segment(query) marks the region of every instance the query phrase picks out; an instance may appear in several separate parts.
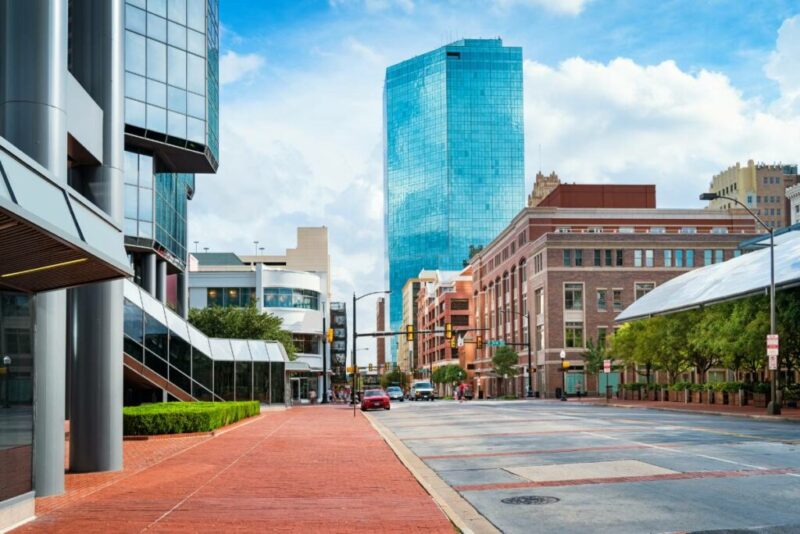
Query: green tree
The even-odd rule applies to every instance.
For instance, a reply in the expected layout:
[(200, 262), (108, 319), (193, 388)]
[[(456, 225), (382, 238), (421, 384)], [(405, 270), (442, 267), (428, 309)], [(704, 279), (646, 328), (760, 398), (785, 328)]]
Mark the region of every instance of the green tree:
[(190, 309), (189, 314), (189, 322), (209, 337), (220, 338), (245, 339), (276, 341), (280, 342), (284, 347), (290, 360), (294, 360), (296, 351), (291, 334), (287, 331), (282, 329), (282, 319), (268, 313), (261, 313), (252, 305), (248, 307), (220, 307), (216, 306), (202, 309)]
[(656, 355), (657, 367), (667, 373), (669, 383), (673, 385), (678, 375), (690, 369), (686, 349), (686, 340), (688, 324), (691, 318), (683, 314), (663, 316), (650, 326), (658, 337)]
[(776, 293), (776, 315), (777, 331), (780, 337), (780, 364), (787, 369), (786, 376), (791, 380), (794, 376), (794, 371), (800, 368), (800, 290), (794, 288)]
[(626, 366), (631, 366), (637, 374), (646, 378), (646, 383), (650, 383), (652, 374), (658, 367), (658, 338), (657, 333), (658, 323), (652, 323), (655, 318), (627, 323), (618, 329), (611, 339), (611, 352), (614, 358), (625, 362)]
[(511, 348), (512, 347), (504, 346), (497, 349), (492, 359), (492, 365), (494, 373), (502, 380), (501, 384), (505, 385), (505, 378), (513, 378), (517, 376), (519, 370), (515, 367), (518, 363), (518, 353)]
[(595, 374), (602, 372), (604, 368), (604, 361), (607, 357), (606, 348), (604, 344), (589, 339), (586, 343), (586, 350), (583, 355), (585, 363), (585, 368), (588, 373)]
[(433, 373), (431, 378), (433, 382), (440, 384), (452, 384), (463, 381), (467, 378), (467, 374), (465, 370), (457, 364), (449, 364), (438, 367)]
[(380, 378), (381, 387), (385, 389), (389, 386), (396, 385), (405, 391), (408, 386), (408, 375), (397, 368), (393, 370), (383, 374)]

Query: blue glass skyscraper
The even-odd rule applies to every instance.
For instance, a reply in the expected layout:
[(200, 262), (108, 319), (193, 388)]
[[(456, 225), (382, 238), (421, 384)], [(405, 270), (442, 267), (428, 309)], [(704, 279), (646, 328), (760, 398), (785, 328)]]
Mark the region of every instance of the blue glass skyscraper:
[(524, 159), (522, 53), (520, 47), (504, 47), (500, 39), (464, 39), (390, 67), (386, 71), (384, 90), (384, 175), (385, 240), (390, 296), (390, 318), (392, 330), (401, 328), (402, 288), (407, 279), (418, 275), (421, 269), (460, 269), (468, 257), (470, 245), (484, 245), (493, 239), (524, 206)]

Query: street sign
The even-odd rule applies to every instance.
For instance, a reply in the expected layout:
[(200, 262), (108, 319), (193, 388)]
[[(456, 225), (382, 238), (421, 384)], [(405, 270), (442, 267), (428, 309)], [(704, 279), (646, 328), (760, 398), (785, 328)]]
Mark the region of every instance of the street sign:
[(489, 340), (487, 343), (488, 346), (493, 347), (501, 347), (505, 346), (505, 341), (503, 340)]
[(767, 335), (767, 355), (771, 357), (773, 356), (777, 357), (779, 352), (779, 336), (776, 334)]
[(457, 345), (459, 348), (464, 346), (464, 337), (460, 335), (459, 335), (457, 339)]
[(612, 363), (610, 359), (606, 359), (605, 361), (604, 359), (604, 373), (610, 373), (611, 371)]
[(778, 358), (777, 354), (769, 354), (768, 357), (768, 369), (771, 371), (777, 371), (778, 369)]

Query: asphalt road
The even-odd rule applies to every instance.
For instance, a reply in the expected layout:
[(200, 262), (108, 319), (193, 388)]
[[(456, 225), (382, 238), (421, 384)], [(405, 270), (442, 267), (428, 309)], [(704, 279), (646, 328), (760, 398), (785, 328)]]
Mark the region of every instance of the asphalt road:
[(507, 533), (678, 532), (735, 529), (755, 529), (767, 532), (800, 532), (800, 423), (766, 422), (741, 418), (605, 407), (569, 402), (537, 401), (498, 401), (393, 403), (391, 412), (371, 412), (432, 469), (499, 529)]

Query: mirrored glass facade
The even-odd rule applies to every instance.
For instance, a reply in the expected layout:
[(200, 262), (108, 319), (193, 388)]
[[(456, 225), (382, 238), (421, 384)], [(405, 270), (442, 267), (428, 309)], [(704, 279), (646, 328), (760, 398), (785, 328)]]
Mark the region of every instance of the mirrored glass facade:
[(393, 331), (400, 328), (402, 319), (402, 287), (407, 280), (418, 275), (421, 269), (461, 269), (471, 245), (486, 245), (500, 232), (525, 204), (524, 169), (522, 54), (520, 47), (503, 47), (501, 39), (459, 41), (387, 68), (384, 88), (385, 237), (390, 297), (390, 320)]
[(125, 99), (126, 131), (175, 146), (208, 153), (215, 163), (218, 159), (218, 73), (219, 67), (218, 0), (125, 0)]

